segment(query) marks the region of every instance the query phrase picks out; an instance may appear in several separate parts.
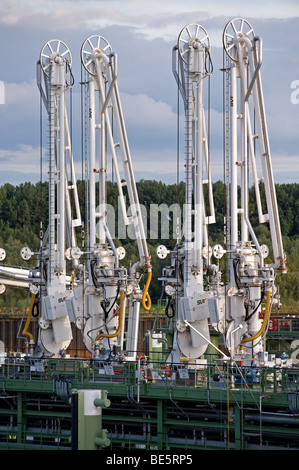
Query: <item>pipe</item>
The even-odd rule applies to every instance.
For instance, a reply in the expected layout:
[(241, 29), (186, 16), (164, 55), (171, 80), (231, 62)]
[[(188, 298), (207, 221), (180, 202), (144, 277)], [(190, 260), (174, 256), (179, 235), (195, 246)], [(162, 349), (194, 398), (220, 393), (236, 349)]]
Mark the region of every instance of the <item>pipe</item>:
[(148, 311), (151, 309), (151, 300), (148, 290), (152, 277), (152, 266), (147, 266), (148, 272), (148, 274), (146, 284), (143, 291), (142, 298), (142, 305), (145, 310)]
[(34, 339), (32, 334), (31, 333), (27, 331), (29, 327), (32, 317), (32, 313), (34, 305), (35, 300), (35, 296), (33, 293), (31, 296), (31, 300), (29, 312), (25, 326), (23, 330), (22, 334), (28, 336), (30, 340), (32, 340)]
[(253, 47), (251, 41), (247, 38), (242, 38), (242, 42), (243, 40), (248, 43), (247, 44), (248, 48), (249, 51), (252, 46), (252, 50), (255, 50), (256, 44), (258, 41), (259, 43), (259, 59), (255, 69), (249, 86), (245, 97), (245, 101), (248, 101), (249, 97), (251, 93), (258, 74), (262, 64), (262, 39), (259, 37), (254, 37), (253, 41), (255, 42), (254, 46)]
[(101, 222), (103, 226), (104, 230), (115, 258), (115, 268), (116, 270), (119, 266), (119, 258), (118, 253), (113, 242), (110, 232), (106, 223), (103, 215), (101, 215), (100, 218), (101, 218)]
[(137, 403), (141, 402), (140, 401), (140, 385), (141, 381), (140, 379), (141, 365), (140, 363), (141, 359), (145, 359), (145, 356), (140, 356), (138, 357), (137, 374)]
[(235, 328), (235, 329), (230, 332), (230, 349), (232, 349), (232, 336), (237, 330), (238, 332), (238, 330), (243, 328), (243, 325), (241, 324), (239, 324), (239, 326)]
[(260, 329), (256, 334), (248, 338), (243, 339), (241, 343), (241, 345), (242, 345), (248, 342), (252, 341), (256, 339), (265, 331), (270, 315), (271, 295), (270, 291), (271, 290), (267, 291), (266, 302), (266, 310), (261, 328)]
[(228, 360), (230, 359), (224, 352), (219, 349), (208, 339), (199, 331), (185, 319), (184, 321), (185, 325), (189, 326), (189, 328), (190, 328), (202, 338), (210, 345), (215, 349), (223, 356), (223, 360)]
[(111, 334), (100, 334), (96, 337), (96, 341), (97, 341), (101, 338), (113, 338), (119, 335), (121, 331), (122, 328), (124, 308), (125, 300), (125, 294), (124, 290), (122, 290), (120, 296), (120, 301), (119, 320), (119, 324), (118, 329), (115, 333)]

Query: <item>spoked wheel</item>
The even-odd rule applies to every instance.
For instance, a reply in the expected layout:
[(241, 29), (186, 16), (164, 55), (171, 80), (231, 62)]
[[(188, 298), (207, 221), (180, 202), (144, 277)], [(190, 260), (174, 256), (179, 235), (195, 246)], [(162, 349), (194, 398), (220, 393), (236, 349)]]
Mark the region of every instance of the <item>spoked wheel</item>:
[(94, 71), (93, 58), (94, 53), (103, 53), (107, 55), (111, 54), (112, 49), (108, 41), (103, 37), (98, 35), (94, 35), (87, 38), (83, 43), (81, 49), (81, 61), (84, 67), (90, 75), (96, 75)]
[(238, 38), (247, 37), (251, 42), (254, 38), (254, 32), (253, 28), (249, 22), (242, 18), (236, 18), (229, 21), (225, 27), (223, 34), (223, 45), (225, 50), (227, 54), (233, 61), (237, 62), (238, 60), (236, 53), (235, 44), (234, 39)]
[(41, 51), (40, 56), (40, 61), (41, 67), (44, 73), (49, 77), (50, 75), (50, 65), (52, 61), (58, 58), (62, 58), (64, 60), (68, 63), (69, 67), (71, 67), (72, 59), (70, 51), (68, 47), (65, 43), (60, 40), (51, 40), (44, 45)]
[(192, 44), (199, 43), (205, 47), (208, 51), (210, 48), (210, 41), (209, 36), (207, 32), (203, 27), (198, 24), (191, 24), (184, 27), (180, 33), (178, 39), (178, 47), (179, 53), (183, 61), (187, 64), (187, 56), (189, 49)]

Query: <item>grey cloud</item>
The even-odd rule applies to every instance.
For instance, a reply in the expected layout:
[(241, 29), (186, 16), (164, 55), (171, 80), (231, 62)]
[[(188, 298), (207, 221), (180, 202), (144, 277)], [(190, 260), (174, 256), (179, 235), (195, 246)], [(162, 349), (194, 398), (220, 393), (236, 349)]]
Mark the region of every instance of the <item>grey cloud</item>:
[[(175, 6), (159, 15), (141, 9), (135, 13), (122, 14), (116, 1), (109, 2), (109, 8), (98, 8), (108, 3), (91, 0), (83, 3), (62, 1), (59, 5), (54, 2), (55, 10), (49, 2), (45, 2), (48, 10), (13, 9), (20, 2), (0, 3), (0, 12), (6, 6), (4, 23), (0, 14), (0, 39), (3, 45), (0, 52), (1, 60), (5, 67), (1, 70), (0, 79), (13, 84), (15, 92), (9, 111), (0, 106), (0, 114), (2, 122), (1, 148), (18, 150), (23, 143), (37, 149), (39, 136), (39, 95), (35, 84), (36, 64), (41, 48), (45, 42), (56, 37), (66, 42), (72, 52), (75, 83), (73, 94), (73, 116), (75, 156), (80, 160), (80, 85), (81, 75), (80, 52), (81, 45), (88, 36), (96, 33), (105, 36), (118, 56), (118, 82), (122, 95), (129, 142), (136, 167), (137, 178), (150, 178), (153, 174), (139, 162), (154, 160), (163, 167), (164, 179), (168, 178), (167, 169), (175, 182), (177, 89), (172, 72), (171, 53), (180, 31), (186, 24), (197, 21), (205, 27), (213, 39), (211, 54), (215, 71), (211, 78), (211, 156), (215, 179), (222, 176), (222, 79), (223, 55), (221, 45), (223, 27), (231, 17), (217, 16), (196, 10), (195, 3), (189, 2), (189, 10), (179, 14)], [(262, 71), (265, 100), (274, 167), (280, 155), (289, 156), (287, 162), (293, 162), (291, 178), (298, 163), (295, 157), (298, 152), (298, 125), (299, 107), (290, 103), (290, 80), (299, 79), (299, 66), (298, 55), (299, 37), (298, 32), (299, 18), (292, 18), (287, 20), (246, 18), (253, 24), (256, 34), (263, 36), (264, 52)], [(96, 18), (96, 22), (88, 23), (89, 18)], [(180, 101), (180, 114), (183, 105)]]

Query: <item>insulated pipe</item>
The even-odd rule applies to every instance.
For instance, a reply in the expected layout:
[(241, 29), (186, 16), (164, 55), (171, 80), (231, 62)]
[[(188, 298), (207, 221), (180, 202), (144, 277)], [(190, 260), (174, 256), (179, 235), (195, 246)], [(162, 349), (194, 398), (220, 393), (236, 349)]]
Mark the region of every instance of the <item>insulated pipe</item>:
[(4, 275), (14, 279), (27, 280), (29, 276), (30, 272), (30, 270), (25, 269), (21, 268), (17, 268), (11, 267), (1, 266), (0, 269), (0, 275)]
[(95, 214), (96, 209), (95, 190), (95, 173), (93, 170), (95, 167), (95, 97), (94, 99), (95, 81), (93, 77), (89, 81), (90, 98), (89, 107), (90, 111), (89, 122), (90, 131), (89, 148), (89, 181), (90, 179), (89, 188), (89, 208), (90, 218), (89, 225), (90, 223), (89, 234), (89, 245), (92, 250), (95, 246), (96, 241)]
[(55, 235), (56, 230), (55, 221), (55, 198), (56, 200), (55, 191), (55, 144), (55, 105), (54, 82), (54, 65), (51, 60), (49, 89), (48, 99), (49, 103), (48, 107), (49, 115), (49, 257), (47, 279), (47, 283), (49, 286), (52, 282), (55, 263), (55, 242), (56, 244)]
[(237, 182), (237, 116), (237, 86), (236, 82), (237, 78), (237, 70), (235, 64), (231, 69), (231, 140), (232, 144), (231, 145), (231, 249), (235, 248), (236, 244), (238, 240), (238, 220), (237, 209), (238, 205)]
[(6, 286), (10, 286), (27, 288), (29, 287), (29, 283), (28, 281), (18, 280), (9, 279), (3, 278), (0, 277), (0, 284)]
[(241, 82), (240, 97), (241, 105), (239, 119), (240, 117), (240, 157), (241, 189), (241, 207), (242, 211), (241, 216), (241, 241), (248, 241), (248, 229), (245, 220), (248, 214), (248, 166), (247, 168), (248, 160), (248, 151), (247, 120), (247, 113), (248, 103), (244, 100), (247, 86), (247, 70), (245, 64), (245, 55), (242, 46), (238, 42), (239, 70)]
[[(106, 129), (105, 122), (106, 118), (105, 113), (100, 111), (103, 106), (103, 98), (101, 93), (98, 94), (99, 118), (99, 155), (98, 159), (99, 165), (99, 205), (102, 206), (103, 211), (102, 220), (105, 225), (107, 218), (107, 175), (106, 140)], [(106, 232), (105, 227), (100, 225), (99, 230), (98, 236), (100, 244), (105, 244), (105, 238)]]
[(193, 67), (194, 53), (190, 48), (188, 56), (188, 64), (186, 82), (186, 90), (187, 104), (188, 104), (185, 115), (186, 137), (186, 151), (185, 176), (186, 180), (185, 189), (185, 207), (186, 209), (184, 218), (185, 232), (185, 237), (184, 248), (185, 252), (184, 273), (184, 295), (186, 295), (186, 289), (189, 285), (192, 262), (191, 257), (192, 231), (192, 196), (193, 190), (192, 185), (193, 153), (193, 143), (192, 139), (193, 131), (193, 127), (192, 110), (191, 105), (193, 101), (193, 96), (192, 79), (190, 71)]
[[(59, 183), (57, 194), (58, 199), (57, 204), (59, 206), (58, 213), (58, 224), (59, 230), (57, 230), (58, 234), (58, 241), (59, 245), (58, 248), (59, 266), (65, 277), (65, 215), (64, 211), (65, 205), (65, 88), (62, 88), (59, 97), (59, 108), (58, 112), (59, 126), (59, 149), (57, 165), (59, 173)], [(65, 61), (59, 61), (59, 78), (61, 87), (64, 87), (65, 75)]]
[(199, 271), (200, 283), (202, 286), (203, 278), (202, 266), (203, 224), (203, 131), (202, 120), (200, 117), (204, 118), (203, 109), (203, 80), (204, 74), (203, 70), (204, 54), (203, 48), (194, 48), (196, 52), (198, 62), (199, 62), (198, 68), (200, 69), (198, 75), (198, 80), (196, 83), (195, 104), (197, 120), (195, 123), (196, 128), (195, 137), (195, 159), (194, 192), (195, 206), (194, 229), (194, 243), (193, 247), (195, 260), (194, 259), (195, 268)]

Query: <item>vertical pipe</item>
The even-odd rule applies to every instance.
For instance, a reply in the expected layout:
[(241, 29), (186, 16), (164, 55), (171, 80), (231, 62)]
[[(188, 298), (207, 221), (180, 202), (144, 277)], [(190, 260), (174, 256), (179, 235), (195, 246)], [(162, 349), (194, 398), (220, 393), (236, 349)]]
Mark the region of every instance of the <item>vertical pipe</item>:
[(59, 64), (59, 82), (60, 86), (59, 105), (59, 148), (57, 165), (59, 174), (59, 185), (58, 217), (58, 264), (61, 272), (65, 275), (65, 213), (64, 209), (65, 205), (65, 131), (65, 95), (63, 86), (65, 82), (65, 62)]
[(234, 249), (238, 240), (238, 215), (237, 211), (238, 207), (238, 199), (237, 188), (238, 184), (237, 177), (237, 82), (237, 68), (234, 64), (231, 69), (231, 103), (230, 101), (231, 109), (231, 212), (231, 249)]
[(140, 302), (136, 302), (130, 301), (128, 321), (127, 336), (126, 348), (128, 352), (128, 356), (131, 358), (136, 359), (136, 356), (138, 344), (138, 335), (140, 312)]
[[(282, 239), (281, 232), (275, 187), (272, 167), (270, 147), (267, 127), (266, 116), (264, 105), (262, 85), (260, 71), (258, 71), (256, 75), (256, 81), (253, 87), (253, 97), (255, 109), (257, 110), (256, 115), (257, 130), (259, 137), (259, 145), (262, 165), (263, 169), (264, 183), (267, 203), (267, 207), (269, 214), (269, 222), (272, 241), (274, 262), (274, 266), (282, 268), (283, 272), (286, 272)], [(257, 59), (256, 51), (254, 48), (255, 58), (252, 49), (249, 59), (249, 64), (252, 78), (254, 75), (254, 68), (256, 67)]]
[(248, 241), (248, 228), (246, 223), (246, 219), (248, 216), (248, 171), (247, 164), (248, 160), (247, 141), (247, 109), (248, 103), (245, 99), (247, 88), (247, 72), (248, 68), (245, 61), (244, 52), (244, 47), (239, 44), (238, 42), (239, 69), (241, 86), (240, 93), (240, 115), (241, 124), (240, 147), (241, 181), (241, 241)]
[(95, 165), (95, 101), (95, 81), (92, 76), (89, 83), (90, 98), (89, 105), (89, 120), (90, 124), (89, 127), (90, 131), (89, 148), (89, 207), (90, 221), (89, 234), (90, 250), (94, 249), (95, 245), (96, 238), (95, 231), (95, 214), (96, 210), (95, 191), (95, 171), (94, 173)]
[[(112, 76), (112, 71), (114, 74), (114, 78), (117, 74), (116, 54), (114, 54), (115, 63), (114, 64), (114, 69), (110, 66), (107, 71), (109, 84), (114, 83), (111, 95), (111, 100), (113, 108), (116, 112), (115, 117), (115, 123), (120, 146), (120, 150), (123, 162), (123, 166), (127, 184), (127, 188), (132, 211), (133, 221), (136, 234), (136, 239), (140, 256), (140, 260), (143, 264), (148, 261), (149, 256), (145, 233), (139, 200), (132, 163), (125, 125), (123, 115), (117, 82)], [(105, 114), (108, 112), (105, 109)]]
[(193, 55), (190, 50), (188, 55), (186, 88), (187, 96), (186, 125), (186, 172), (185, 205), (185, 254), (184, 277), (184, 295), (186, 295), (186, 289), (189, 285), (191, 265), (191, 251), (192, 229), (192, 156), (192, 108), (193, 98), (192, 79), (190, 76), (190, 72), (192, 68), (193, 59)]
[(55, 128), (56, 124), (55, 119), (55, 102), (54, 83), (55, 85), (54, 74), (55, 64), (52, 62), (50, 66), (49, 91), (49, 162), (49, 258), (47, 278), (48, 284), (49, 286), (51, 284), (55, 265), (55, 223), (56, 225), (55, 216)]
[(17, 441), (20, 445), (22, 442), (22, 431), (23, 429), (24, 431), (24, 436), (26, 433), (26, 429), (25, 431), (24, 429), (23, 416), (23, 409), (22, 392), (18, 392), (17, 397)]
[[(99, 202), (100, 212), (102, 215), (104, 223), (106, 224), (107, 207), (106, 186), (106, 136), (105, 113), (101, 111), (103, 107), (103, 98), (101, 93), (99, 93), (99, 117), (100, 121), (99, 136), (100, 139), (99, 144)], [(100, 219), (99, 224), (99, 231), (98, 235), (100, 244), (104, 244), (106, 239), (104, 227)], [(100, 76), (98, 74), (98, 80), (101, 80)]]
[(198, 74), (198, 80), (196, 84), (196, 96), (195, 100), (196, 108), (195, 116), (196, 126), (196, 133), (195, 137), (196, 141), (195, 150), (195, 175), (194, 179), (195, 207), (194, 238), (195, 265), (199, 272), (199, 278), (198, 280), (201, 286), (203, 280), (202, 263), (203, 228), (203, 128), (202, 124), (203, 112), (203, 52), (202, 48), (194, 52), (198, 55), (197, 62), (199, 67)]

